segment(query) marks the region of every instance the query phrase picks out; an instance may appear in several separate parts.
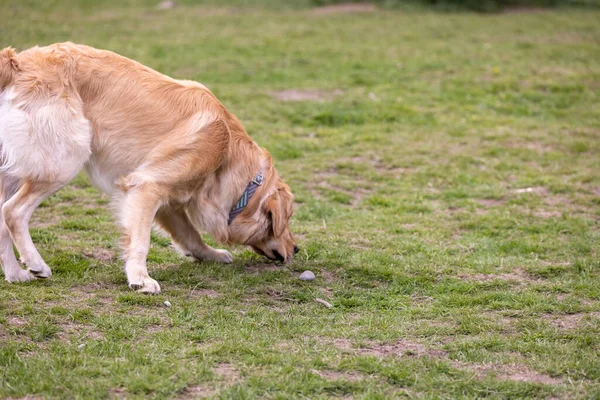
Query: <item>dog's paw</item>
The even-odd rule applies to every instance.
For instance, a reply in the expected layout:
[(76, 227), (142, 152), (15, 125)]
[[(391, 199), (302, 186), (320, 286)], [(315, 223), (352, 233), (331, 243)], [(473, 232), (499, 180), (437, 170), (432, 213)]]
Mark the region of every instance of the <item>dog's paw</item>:
[(198, 261), (214, 261), (224, 263), (232, 263), (233, 259), (232, 255), (226, 250), (222, 249), (214, 249), (209, 247), (202, 250), (202, 252), (195, 252), (190, 255)]
[(5, 275), (5, 280), (11, 283), (23, 282), (27, 282), (35, 279), (35, 277), (30, 271), (21, 269), (19, 268), (16, 272), (6, 276)]
[(50, 268), (43, 262), (41, 263), (37, 263), (32, 265), (23, 263), (27, 266), (27, 270), (37, 278), (48, 278), (52, 276), (52, 273)]
[(213, 249), (214, 253), (211, 254), (208, 258), (208, 259), (219, 262), (226, 263), (231, 263), (233, 262), (233, 258), (231, 254), (227, 250), (221, 249)]
[(159, 294), (161, 290), (159, 285), (157, 281), (149, 277), (145, 277), (135, 281), (129, 282), (129, 287), (134, 290), (141, 293), (148, 294)]

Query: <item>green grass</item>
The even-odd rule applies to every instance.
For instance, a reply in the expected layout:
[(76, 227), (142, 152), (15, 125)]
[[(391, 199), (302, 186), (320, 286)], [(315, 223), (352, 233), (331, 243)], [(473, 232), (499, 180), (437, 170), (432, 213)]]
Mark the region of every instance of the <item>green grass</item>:
[[(292, 223), (301, 251), (291, 265), (278, 269), (244, 248), (234, 248), (235, 264), (193, 263), (170, 250), (168, 240), (155, 234), (149, 257), (150, 273), (162, 284), (163, 294), (151, 298), (129, 291), (117, 254), (118, 233), (104, 196), (95, 191), (84, 176), (42, 204), (33, 217), (32, 237), (55, 274), (50, 280), (18, 285), (0, 284), (0, 397), (89, 398), (311, 398), (599, 398), (600, 384), (600, 12), (571, 10), (496, 15), (438, 14), (416, 9), (384, 10), (364, 13), (315, 15), (308, 2), (234, 1), (226, 7), (215, 1), (181, 2), (173, 10), (157, 11), (153, 2), (29, 1), (0, 3), (2, 45), (24, 48), (68, 40), (114, 50), (172, 76), (202, 81), (242, 120), (253, 139), (273, 153), (279, 171), (296, 195), (297, 208)], [(283, 90), (307, 91), (323, 100), (283, 101), (272, 96)], [(296, 279), (307, 268), (318, 277), (309, 283)], [(331, 310), (314, 301), (317, 297), (332, 303)]]

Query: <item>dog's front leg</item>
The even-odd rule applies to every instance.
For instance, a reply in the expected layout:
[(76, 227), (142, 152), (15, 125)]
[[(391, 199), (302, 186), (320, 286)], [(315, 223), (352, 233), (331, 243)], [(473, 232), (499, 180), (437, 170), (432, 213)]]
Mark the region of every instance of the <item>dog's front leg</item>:
[(122, 229), (122, 248), (125, 261), (125, 270), (130, 288), (143, 293), (156, 294), (160, 292), (160, 287), (157, 281), (149, 277), (146, 264), (146, 258), (149, 251), (151, 228), (154, 217), (161, 204), (161, 198), (160, 189), (152, 184), (143, 183), (127, 187), (125, 191), (125, 196), (119, 206), (121, 213), (120, 218)]
[(173, 241), (173, 245), (186, 255), (201, 261), (205, 260), (229, 263), (233, 261), (232, 255), (226, 250), (220, 249), (215, 249), (207, 245), (203, 242), (199, 233), (194, 227), (183, 209), (178, 209), (166, 206), (160, 209), (156, 215), (156, 221), (158, 225), (170, 234)]

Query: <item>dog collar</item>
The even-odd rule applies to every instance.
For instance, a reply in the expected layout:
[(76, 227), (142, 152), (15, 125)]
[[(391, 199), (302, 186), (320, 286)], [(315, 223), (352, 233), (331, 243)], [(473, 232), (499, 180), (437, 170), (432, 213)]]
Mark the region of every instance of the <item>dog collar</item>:
[(264, 177), (263, 178), (262, 172), (258, 172), (257, 174), (250, 182), (247, 186), (236, 205), (230, 210), (228, 221), (228, 225), (232, 224), (233, 219), (241, 213), (248, 203), (251, 198), (254, 194), (258, 188), (258, 187), (262, 185)]

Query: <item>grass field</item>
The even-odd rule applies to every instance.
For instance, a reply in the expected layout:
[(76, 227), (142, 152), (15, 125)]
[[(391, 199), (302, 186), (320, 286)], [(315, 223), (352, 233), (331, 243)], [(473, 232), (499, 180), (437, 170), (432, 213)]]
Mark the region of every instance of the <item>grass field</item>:
[[(154, 2), (38, 2), (32, 0), (0, 2), (0, 45), (21, 48), (69, 40), (120, 52), (171, 76), (202, 81), (242, 120), (253, 139), (273, 153), (279, 171), (295, 193), (297, 206), (292, 225), (301, 251), (289, 267), (274, 266), (243, 248), (233, 248), (234, 264), (194, 263), (171, 251), (168, 238), (154, 235), (148, 269), (164, 290), (159, 296), (144, 296), (129, 290), (117, 256), (118, 231), (107, 206), (109, 199), (92, 188), (84, 175), (41, 205), (34, 216), (31, 236), (55, 274), (49, 280), (16, 285), (0, 282), (0, 397), (5, 398), (281, 398), (600, 398), (600, 10), (537, 11), (490, 15), (433, 13), (417, 9), (345, 11), (311, 9), (307, 1), (290, 2), (264, 1), (252, 6), (241, 0), (226, 7), (215, 1), (158, 11)], [(298, 275), (309, 268), (317, 275), (315, 282), (300, 282)], [(330, 309), (315, 301), (317, 297), (330, 302)]]

